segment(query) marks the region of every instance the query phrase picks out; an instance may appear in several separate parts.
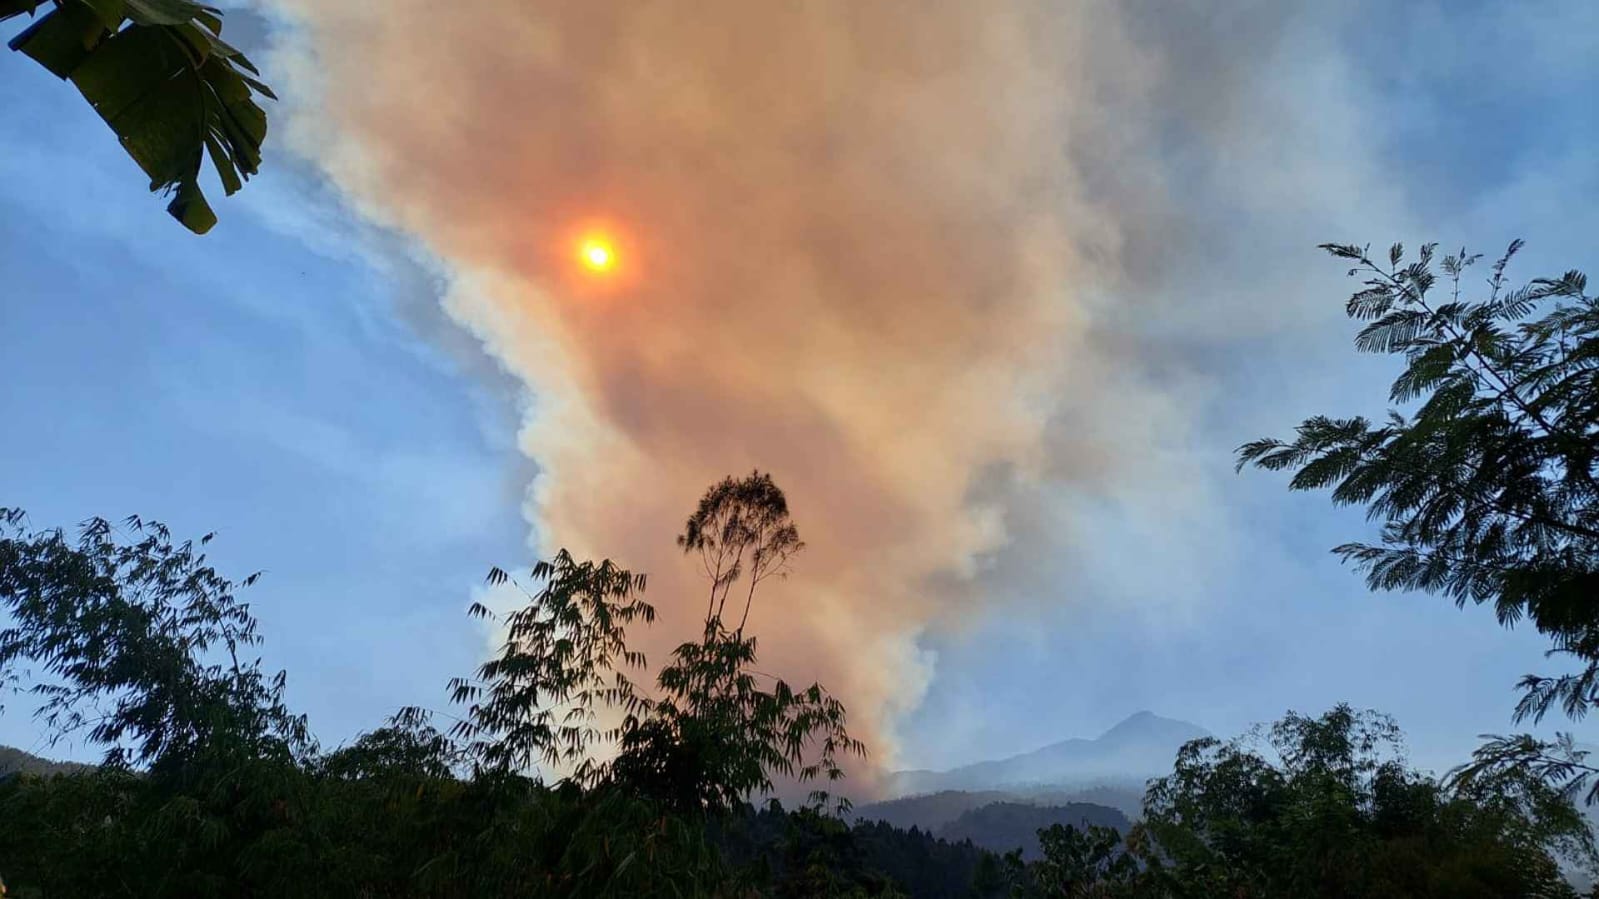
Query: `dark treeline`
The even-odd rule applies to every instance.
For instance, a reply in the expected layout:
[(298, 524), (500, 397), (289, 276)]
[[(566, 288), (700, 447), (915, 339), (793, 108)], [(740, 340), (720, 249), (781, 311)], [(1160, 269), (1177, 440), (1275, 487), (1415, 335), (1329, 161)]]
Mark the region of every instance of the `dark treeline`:
[[(924, 896), (929, 897), (1573, 897), (1562, 869), (1595, 864), (1595, 845), (1578, 807), (1597, 773), (1569, 738), (1492, 737), (1470, 762), (1440, 780), (1406, 764), (1397, 725), (1380, 714), (1339, 706), (1319, 715), (1292, 714), (1240, 740), (1188, 742), (1169, 775), (1148, 785), (1142, 818), (1126, 828), (1052, 826), (1039, 831), (1037, 855), (1001, 854), (880, 823), (846, 824), (835, 784), (864, 748), (848, 731), (845, 708), (819, 684), (792, 685), (757, 670), (757, 638), (744, 627), (763, 580), (784, 576), (803, 545), (779, 487), (761, 472), (711, 486), (677, 540), (708, 576), (703, 627), (656, 666), (631, 647), (629, 633), (654, 621), (643, 575), (560, 552), (520, 578), (496, 568), (489, 580), (519, 585), (528, 602), (502, 618), (478, 604), (470, 614), (496, 620), (505, 641), (477, 671), (449, 683), (446, 715), (409, 707), (346, 747), (325, 751), (285, 699), (286, 675), (262, 669), (256, 623), (235, 584), (206, 564), (203, 540), (182, 543), (158, 523), (89, 521), (77, 534), (34, 529), (19, 510), (0, 510), (0, 677), (31, 694), (43, 726), (104, 748), (103, 764), (0, 781), (0, 861), (14, 896), (42, 897)], [(1349, 304), (1361, 349), (1404, 358), (1388, 420), (1309, 418), (1291, 441), (1261, 440), (1241, 448), (1240, 463), (1293, 471), (1295, 489), (1331, 489), (1336, 502), (1362, 505), (1383, 525), (1379, 544), (1339, 547), (1377, 589), (1414, 589), (1493, 606), (1505, 622), (1528, 619), (1582, 666), (1576, 675), (1526, 678), (1518, 717), (1584, 713), (1599, 690), (1599, 513), (1594, 509), (1599, 315), (1578, 272), (1512, 289), (1503, 279), (1507, 257), (1492, 268), (1486, 300), (1461, 299), (1465, 253), (1441, 260), (1446, 296), (1435, 300), (1432, 247), (1408, 264), (1397, 246), (1381, 265), (1359, 247), (1330, 246), (1367, 279)], [(794, 809), (757, 800), (790, 783), (814, 790)]]

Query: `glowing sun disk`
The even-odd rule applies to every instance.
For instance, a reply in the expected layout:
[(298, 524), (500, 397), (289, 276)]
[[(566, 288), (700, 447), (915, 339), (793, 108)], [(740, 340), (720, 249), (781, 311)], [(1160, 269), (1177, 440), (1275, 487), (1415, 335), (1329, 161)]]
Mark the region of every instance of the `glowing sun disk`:
[(613, 246), (608, 242), (602, 239), (595, 238), (583, 241), (579, 254), (582, 262), (590, 270), (601, 272), (611, 269), (615, 265), (616, 255)]

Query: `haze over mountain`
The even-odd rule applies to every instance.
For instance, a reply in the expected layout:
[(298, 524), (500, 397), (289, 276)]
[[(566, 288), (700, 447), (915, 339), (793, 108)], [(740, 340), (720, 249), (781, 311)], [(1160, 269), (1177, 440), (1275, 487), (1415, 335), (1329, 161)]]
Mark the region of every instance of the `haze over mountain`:
[[(889, 799), (857, 806), (854, 815), (860, 821), (882, 821), (905, 830), (914, 827), (950, 840), (972, 839), (974, 843), (1000, 852), (1019, 847), (1030, 853), (1037, 848), (1031, 833), (1051, 823), (1102, 824), (1125, 829), (1128, 821), (1140, 817), (1146, 781), (1169, 773), (1182, 744), (1211, 734), (1195, 724), (1142, 711), (1133, 715), (1093, 739), (1075, 738), (1053, 743), (1027, 753), (965, 765), (945, 771), (918, 770), (894, 772), (887, 781)], [(1018, 834), (1029, 837), (1018, 842)]]
[(1195, 724), (1140, 711), (1093, 739), (1071, 738), (1019, 755), (960, 766), (946, 771), (915, 770), (895, 772), (888, 778), (888, 795), (898, 798), (946, 791), (1033, 791), (1039, 788), (1083, 788), (1107, 784), (1140, 786), (1150, 778), (1168, 774), (1179, 748), (1190, 740), (1210, 736), (1209, 732)]

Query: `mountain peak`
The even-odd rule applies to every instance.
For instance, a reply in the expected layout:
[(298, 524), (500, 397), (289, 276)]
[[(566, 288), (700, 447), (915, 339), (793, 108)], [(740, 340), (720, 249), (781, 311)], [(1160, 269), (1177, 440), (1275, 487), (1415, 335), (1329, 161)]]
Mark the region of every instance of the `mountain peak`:
[(1171, 719), (1165, 719), (1151, 711), (1147, 710), (1141, 710), (1128, 716), (1116, 725), (1109, 729), (1106, 733), (1112, 732), (1119, 728), (1126, 727), (1132, 725), (1138, 725), (1147, 722)]
[(961, 766), (947, 771), (897, 772), (892, 793), (902, 796), (931, 793), (943, 790), (998, 790), (1047, 786), (1056, 788), (1128, 783), (1140, 786), (1148, 779), (1169, 773), (1179, 748), (1190, 740), (1210, 736), (1203, 728), (1188, 722), (1162, 717), (1146, 710), (1131, 715), (1095, 739), (1068, 739), (1019, 755)]
[(1130, 716), (1106, 731), (1098, 738), (1098, 742), (1111, 744), (1140, 743), (1179, 744), (1209, 735), (1207, 731), (1191, 723), (1159, 716), (1145, 709)]

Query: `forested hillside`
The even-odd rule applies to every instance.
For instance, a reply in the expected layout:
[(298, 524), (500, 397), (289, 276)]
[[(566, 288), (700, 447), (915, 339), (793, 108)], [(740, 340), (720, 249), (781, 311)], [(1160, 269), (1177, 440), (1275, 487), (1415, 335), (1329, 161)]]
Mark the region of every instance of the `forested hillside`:
[(1087, 830), (1091, 828), (1107, 828), (1125, 835), (1132, 825), (1126, 817), (1114, 809), (1088, 804), (1056, 806), (1006, 802), (988, 804), (963, 813), (937, 831), (938, 837), (955, 842), (970, 841), (976, 845), (1002, 854), (1020, 850), (1024, 860), (1033, 861), (1042, 857), (1038, 834), (1056, 826)]
[(0, 746), (0, 777), (17, 774), (45, 776), (56, 774), (68, 774), (86, 771), (88, 766), (74, 763), (52, 761), (12, 747)]

